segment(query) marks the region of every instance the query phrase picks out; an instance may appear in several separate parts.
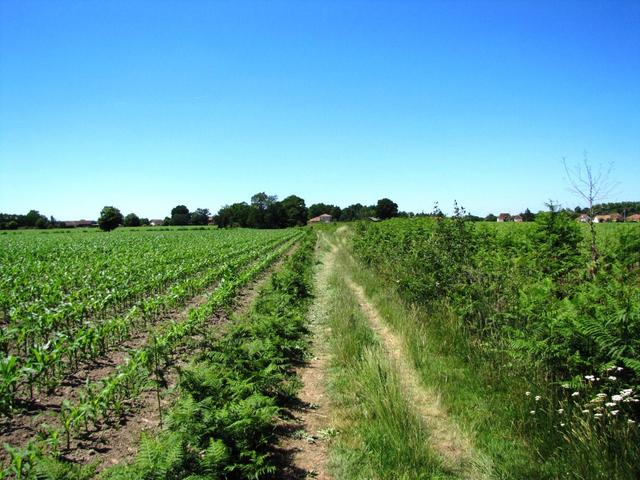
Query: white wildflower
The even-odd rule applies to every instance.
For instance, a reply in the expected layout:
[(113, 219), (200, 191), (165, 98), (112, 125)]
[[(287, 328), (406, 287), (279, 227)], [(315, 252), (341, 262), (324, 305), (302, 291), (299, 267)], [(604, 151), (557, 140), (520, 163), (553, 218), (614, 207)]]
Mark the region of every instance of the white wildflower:
[(526, 396), (530, 396), (531, 394), (531, 392), (530, 391), (526, 391), (525, 394)]
[(589, 413), (591, 412), (587, 409), (585, 409), (581, 411), (583, 412), (581, 413)]
[(615, 402), (619, 402), (622, 401), (623, 397), (622, 395), (614, 395), (610, 398)]
[(605, 393), (599, 393), (595, 396), (598, 398), (606, 398), (607, 396), (607, 394)]
[(621, 371), (623, 370), (623, 367), (616, 367), (616, 371), (620, 372)]
[(595, 416), (593, 417), (598, 418), (600, 418), (604, 415), (600, 413), (597, 413), (593, 415)]
[(580, 394), (580, 392), (576, 391), (575, 391), (570, 395), (573, 397), (579, 396)]
[(560, 426), (563, 427), (565, 426), (565, 423), (560, 423)]
[(637, 423), (633, 420), (630, 419), (626, 422), (629, 424), (634, 424)]
[(616, 406), (616, 403), (614, 402), (609, 402), (605, 403), (605, 406), (609, 407), (613, 407)]
[(564, 409), (561, 408), (556, 411), (560, 414), (563, 414), (564, 413)]
[(542, 396), (538, 395), (536, 396), (535, 397), (535, 401), (538, 401), (542, 398), (540, 397)]
[(567, 389), (571, 388), (570, 387), (570, 385), (566, 383), (562, 385), (562, 388)]
[(616, 415), (619, 413), (619, 410), (612, 410), (610, 413), (615, 416)]
[(595, 379), (596, 378), (592, 375), (585, 375), (584, 378), (589, 381), (594, 381)]
[(608, 380), (615, 381), (618, 379), (614, 376), (610, 376), (609, 375)]
[(530, 413), (531, 414), (533, 415), (537, 412), (535, 410), (531, 410)]

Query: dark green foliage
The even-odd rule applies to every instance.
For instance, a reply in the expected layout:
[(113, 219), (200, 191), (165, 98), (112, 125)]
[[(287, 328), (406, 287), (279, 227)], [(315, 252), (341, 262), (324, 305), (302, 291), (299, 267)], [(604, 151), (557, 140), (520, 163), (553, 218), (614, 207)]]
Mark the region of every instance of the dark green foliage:
[(341, 208), (335, 205), (321, 203), (317, 203), (310, 206), (308, 212), (308, 217), (313, 218), (323, 214), (330, 214), (335, 219), (340, 218), (341, 214)]
[(387, 198), (383, 198), (378, 201), (376, 207), (376, 216), (380, 219), (387, 219), (395, 217), (398, 215), (398, 204)]
[(286, 221), (286, 226), (289, 227), (305, 225), (307, 220), (308, 212), (304, 199), (301, 198), (295, 195), (291, 195), (281, 201), (281, 203)]
[(220, 209), (216, 217), (216, 223), (220, 228), (231, 227), (248, 227), (252, 226), (250, 223), (252, 208), (245, 202), (224, 206)]
[(523, 217), (523, 221), (528, 222), (534, 221), (536, 216), (527, 208), (521, 215)]
[(545, 274), (550, 276), (557, 284), (565, 284), (571, 281), (571, 277), (576, 275), (579, 269), (586, 264), (586, 259), (579, 246), (583, 241), (583, 235), (578, 225), (566, 211), (559, 211), (555, 205), (549, 204), (549, 211), (538, 214), (536, 221), (538, 227), (533, 237), (533, 244), (537, 257), (538, 266)]
[(294, 374), (292, 368), (295, 363), (301, 361), (307, 345), (304, 315), (308, 303), (311, 259), (315, 239), (310, 232), (300, 247), (286, 262), (282, 269), (273, 275), (270, 285), (261, 292), (250, 314), (233, 322), (224, 336), (210, 340), (204, 351), (193, 364), (181, 372), (181, 396), (170, 414), (168, 430), (156, 439), (146, 438), (135, 461), (130, 465), (110, 470), (103, 478), (110, 480), (139, 479), (226, 478), (230, 479), (259, 478), (275, 473), (276, 469), (271, 459), (271, 446), (275, 438), (274, 425), (283, 403), (290, 393), (289, 384)]
[[(593, 210), (594, 214), (600, 214), (617, 213), (621, 214), (625, 213), (628, 215), (636, 213), (640, 213), (640, 202), (627, 201), (623, 202), (612, 202), (593, 205)], [(575, 207), (575, 213), (589, 213), (589, 208), (585, 208)]]
[(102, 210), (99, 217), (98, 221), (98, 225), (102, 231), (109, 231), (113, 230), (122, 224), (124, 219), (122, 213), (117, 208), (110, 206), (105, 206)]
[(141, 221), (139, 217), (134, 213), (130, 213), (124, 217), (123, 225), (127, 227), (136, 227), (141, 226)]
[(364, 206), (359, 203), (355, 203), (357, 204), (350, 205), (341, 211), (340, 220), (343, 221), (350, 221), (367, 219), (367, 218), (376, 216), (375, 206)]
[(218, 212), (215, 221), (219, 228), (230, 227), (263, 228), (284, 228), (304, 225), (307, 220), (307, 211), (304, 200), (298, 196), (292, 195), (279, 202), (277, 197), (261, 192), (252, 196), (250, 205), (244, 202), (224, 206)]
[[(591, 269), (587, 231), (575, 222), (569, 213), (553, 207), (537, 216), (535, 223), (509, 226), (475, 225), (462, 221), (460, 213), (452, 219), (403, 220), (359, 224), (354, 241), (354, 250), (364, 262), (397, 287), (404, 298), (433, 310), (452, 309), (461, 321), (462, 335), (468, 342), (466, 349), (458, 347), (465, 357), (486, 366), (486, 381), (496, 389), (503, 389), (512, 382), (551, 398), (562, 399), (568, 396), (559, 384), (568, 384), (580, 394), (564, 401), (563, 409), (575, 408), (580, 416), (585, 403), (597, 393), (617, 394), (625, 387), (637, 391), (640, 384), (640, 287), (638, 266), (640, 261), (640, 228), (635, 225), (620, 225), (616, 235), (607, 239), (595, 269)], [(568, 420), (558, 418), (557, 408), (548, 407), (547, 417), (554, 425), (526, 423), (520, 432), (540, 450), (541, 461), (554, 473), (541, 474), (540, 478), (556, 475), (563, 456), (593, 465), (609, 457), (617, 466), (614, 471), (621, 478), (630, 478), (639, 473), (633, 465), (639, 451), (634, 447), (619, 449), (614, 443), (596, 453), (585, 454), (591, 444), (606, 445), (605, 437), (625, 438), (629, 445), (637, 445), (638, 432), (630, 427), (601, 428), (588, 422), (572, 432), (558, 431), (557, 425)], [(621, 425), (626, 425), (626, 418), (640, 421), (640, 411), (634, 402), (617, 404)], [(533, 406), (525, 406), (522, 394), (511, 400), (526, 416)], [(607, 384), (611, 367), (617, 372)], [(600, 379), (587, 382), (584, 375)], [(585, 438), (575, 437), (582, 431)]]
[(0, 230), (14, 230), (18, 228), (36, 228), (41, 229), (48, 228), (55, 225), (55, 219), (51, 218), (51, 220), (47, 219), (47, 217), (41, 214), (36, 210), (30, 210), (26, 215), (6, 214), (0, 212)]
[(191, 213), (190, 218), (190, 224), (195, 225), (207, 225), (210, 214), (209, 209), (204, 208), (197, 208), (195, 212)]
[(189, 225), (191, 218), (189, 210), (186, 206), (182, 205), (178, 205), (171, 210), (170, 225), (180, 226)]

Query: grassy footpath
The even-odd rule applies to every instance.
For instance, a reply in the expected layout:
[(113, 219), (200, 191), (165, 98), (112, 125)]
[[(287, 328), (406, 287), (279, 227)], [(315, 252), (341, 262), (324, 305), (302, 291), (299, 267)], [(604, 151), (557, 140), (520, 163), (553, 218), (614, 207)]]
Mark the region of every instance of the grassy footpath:
[[(332, 442), (330, 466), (335, 479), (435, 479), (458, 478), (445, 469), (440, 459), (429, 447), (429, 433), (404, 395), (397, 373), (370, 327), (356, 299), (345, 282), (346, 273), (344, 269), (348, 262), (347, 254), (342, 247), (332, 251), (324, 233), (325, 262), (334, 265), (326, 286), (329, 299), (326, 315), (326, 320), (330, 333), (328, 340), (331, 358), (329, 376), (329, 392), (333, 403), (335, 427), (339, 433)], [(333, 262), (327, 262), (326, 258), (331, 255), (336, 256)]]
[(409, 305), (400, 298), (392, 287), (370, 271), (360, 266), (348, 252), (347, 232), (343, 230), (332, 239), (341, 244), (337, 257), (335, 273), (330, 279), (333, 299), (329, 320), (332, 329), (331, 344), (334, 355), (332, 388), (339, 414), (339, 430), (343, 433), (334, 445), (334, 465), (337, 478), (447, 478), (457, 473), (464, 479), (472, 476), (467, 472), (446, 471), (444, 462), (424, 447), (437, 440), (429, 437), (429, 426), (422, 426), (399, 389), (399, 382), (362, 314), (361, 309), (346, 284), (346, 277), (362, 286), (370, 303), (376, 308), (384, 322), (401, 341), (402, 346), (426, 389), (437, 393), (438, 401), (445, 413), (474, 447), (474, 462), (478, 476), (502, 479), (541, 479), (537, 454), (518, 433), (521, 426), (515, 423), (524, 413), (512, 411), (507, 400), (511, 392), (493, 388), (494, 382), (487, 382), (488, 371), (472, 361), (465, 351), (468, 339), (455, 336), (455, 317), (445, 310), (427, 313)]
[(493, 388), (491, 383), (486, 382), (486, 372), (468, 358), (463, 346), (469, 341), (455, 334), (460, 329), (454, 328), (455, 316), (446, 310), (427, 313), (408, 305), (390, 288), (373, 274), (352, 263), (350, 271), (357, 282), (365, 288), (368, 298), (372, 301), (392, 330), (403, 340), (405, 348), (426, 387), (438, 392), (441, 403), (455, 422), (474, 443), (482, 458), (480, 462), (484, 465), (484, 470), (491, 471), (491, 478), (503, 479), (540, 479), (540, 473), (538, 469), (536, 452), (529, 448), (525, 440), (513, 431), (515, 418), (521, 417), (522, 412), (512, 412), (509, 403), (510, 392)]
[[(168, 417), (167, 428), (156, 438), (143, 438), (138, 454), (131, 463), (109, 469), (97, 476), (104, 480), (145, 479), (152, 480), (187, 479), (191, 480), (223, 478), (228, 479), (259, 478), (276, 474), (277, 470), (270, 448), (276, 440), (275, 425), (282, 408), (295, 394), (298, 385), (294, 378), (293, 366), (302, 360), (307, 347), (306, 313), (310, 295), (309, 291), (315, 234), (310, 231), (298, 249), (272, 277), (270, 284), (261, 292), (249, 313), (232, 321), (222, 335), (213, 335), (205, 339), (205, 349), (194, 354), (194, 362), (182, 371), (180, 377), (180, 396)], [(95, 479), (93, 468), (75, 466), (51, 457), (35, 458), (17, 479)]]
[(404, 302), (389, 284), (382, 281), (372, 272), (362, 267), (353, 258), (345, 256), (345, 268), (353, 279), (363, 287), (368, 297), (378, 310), (386, 323), (402, 340), (406, 350), (425, 387), (438, 393), (442, 405), (452, 419), (472, 442), (478, 451), (480, 468), (492, 478), (503, 479), (539, 479), (539, 475), (536, 452), (529, 448), (525, 440), (514, 432), (514, 418), (520, 417), (522, 412), (511, 412), (508, 402), (509, 392), (493, 389), (484, 377), (486, 373), (471, 361), (463, 347), (469, 341), (456, 333), (461, 329), (454, 328), (455, 316), (445, 310), (427, 313)]

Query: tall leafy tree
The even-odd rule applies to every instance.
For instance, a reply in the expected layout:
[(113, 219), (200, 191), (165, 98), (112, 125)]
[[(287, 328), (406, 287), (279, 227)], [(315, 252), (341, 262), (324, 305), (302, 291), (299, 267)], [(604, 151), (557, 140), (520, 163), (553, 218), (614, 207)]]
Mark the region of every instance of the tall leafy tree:
[(317, 203), (310, 206), (308, 210), (308, 217), (313, 218), (323, 214), (330, 214), (335, 219), (339, 219), (341, 215), (341, 210), (339, 206), (328, 204), (321, 203)]
[(381, 219), (387, 219), (395, 217), (398, 215), (398, 204), (387, 198), (383, 198), (378, 201), (376, 207), (376, 216)]
[(123, 223), (123, 216), (119, 209), (112, 206), (105, 206), (102, 210), (99, 217), (98, 221), (98, 225), (101, 230), (105, 231), (109, 231), (113, 230)]
[(341, 211), (340, 220), (345, 221), (361, 220), (367, 218), (372, 217), (376, 215), (375, 206), (365, 206), (359, 203), (350, 205)]
[(307, 220), (308, 210), (303, 199), (295, 195), (288, 196), (280, 202), (283, 210), (286, 224), (289, 227), (305, 224)]
[(249, 221), (250, 226), (257, 228), (271, 228), (270, 224), (273, 220), (274, 214), (273, 210), (269, 215), (269, 220), (267, 217), (267, 212), (277, 201), (277, 196), (267, 195), (264, 191), (251, 196), (251, 205), (252, 209)]
[(182, 205), (178, 205), (172, 209), (171, 214), (171, 225), (188, 225), (191, 219), (189, 210), (186, 206)]
[(191, 213), (190, 220), (192, 225), (208, 225), (208, 220), (210, 213), (209, 209), (204, 208), (197, 208), (195, 212)]
[(216, 225), (221, 228), (228, 227), (250, 227), (249, 220), (251, 215), (252, 207), (245, 202), (242, 202), (224, 206), (218, 211), (216, 218)]
[(527, 222), (531, 222), (535, 220), (535, 214), (533, 214), (527, 207), (524, 212), (520, 215), (523, 217), (523, 221)]
[(141, 225), (141, 221), (139, 217), (134, 213), (130, 213), (124, 217), (123, 225), (127, 227), (137, 227)]

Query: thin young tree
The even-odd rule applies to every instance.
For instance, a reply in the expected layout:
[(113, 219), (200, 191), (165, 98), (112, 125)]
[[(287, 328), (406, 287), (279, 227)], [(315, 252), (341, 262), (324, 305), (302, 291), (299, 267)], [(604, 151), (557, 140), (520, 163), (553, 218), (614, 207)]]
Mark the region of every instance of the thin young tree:
[(563, 164), (570, 186), (569, 190), (586, 202), (588, 210), (588, 221), (590, 233), (590, 241), (591, 263), (590, 272), (593, 277), (596, 272), (596, 266), (599, 255), (597, 244), (596, 230), (594, 220), (595, 211), (594, 206), (602, 201), (611, 195), (616, 185), (611, 179), (611, 173), (613, 169), (613, 165), (611, 162), (605, 169), (601, 164), (595, 169), (589, 160), (586, 152), (583, 157), (583, 162), (572, 167), (567, 166), (566, 158), (563, 158)]

